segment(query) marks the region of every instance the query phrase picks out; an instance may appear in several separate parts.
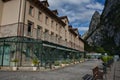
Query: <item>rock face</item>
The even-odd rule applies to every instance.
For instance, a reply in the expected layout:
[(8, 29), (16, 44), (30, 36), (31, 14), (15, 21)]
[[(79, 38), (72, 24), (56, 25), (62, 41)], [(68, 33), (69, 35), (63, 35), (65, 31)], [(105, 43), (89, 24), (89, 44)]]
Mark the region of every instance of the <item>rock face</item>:
[(95, 38), (95, 34), (93, 37), (94, 31), (96, 31), (96, 30), (98, 26), (97, 26), (100, 22), (100, 15), (98, 11), (95, 11), (95, 12), (92, 17), (89, 28), (89, 30), (83, 35), (83, 39), (85, 39), (88, 43), (88, 44), (92, 46), (94, 42)]
[(91, 22), (89, 28), (89, 32), (88, 30), (89, 34), (93, 32), (94, 31), (96, 31), (94, 30), (98, 27), (97, 26), (100, 22), (100, 15), (98, 11), (94, 11), (96, 12), (93, 14)]
[[(93, 46), (96, 41), (96, 39), (98, 38), (97, 35), (99, 34), (99, 31), (97, 31), (97, 28), (98, 28), (98, 24), (100, 24), (100, 15), (99, 12), (95, 11), (95, 13), (93, 15), (91, 20), (91, 22), (90, 21), (89, 30), (83, 35), (83, 39), (87, 41), (89, 45)], [(98, 30), (99, 30), (99, 29)]]
[[(102, 14), (100, 18), (100, 24), (99, 22), (99, 18), (97, 19), (96, 17), (96, 19), (98, 22), (97, 21), (94, 26), (93, 24), (90, 24), (90, 29), (89, 29), (87, 37), (83, 38), (91, 45), (96, 46), (100, 46), (104, 47), (104, 49), (113, 53), (120, 53), (120, 0), (106, 0), (105, 5), (105, 7)], [(95, 22), (94, 21), (93, 17), (91, 22)], [(97, 24), (97, 27), (96, 25)]]

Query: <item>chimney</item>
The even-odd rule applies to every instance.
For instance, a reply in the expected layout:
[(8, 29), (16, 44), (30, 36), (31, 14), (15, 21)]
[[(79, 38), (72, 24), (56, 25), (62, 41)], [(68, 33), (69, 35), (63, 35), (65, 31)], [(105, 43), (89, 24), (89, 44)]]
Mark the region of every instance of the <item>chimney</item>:
[(49, 5), (48, 0), (42, 0), (44, 1), (40, 1), (45, 7), (49, 7)]

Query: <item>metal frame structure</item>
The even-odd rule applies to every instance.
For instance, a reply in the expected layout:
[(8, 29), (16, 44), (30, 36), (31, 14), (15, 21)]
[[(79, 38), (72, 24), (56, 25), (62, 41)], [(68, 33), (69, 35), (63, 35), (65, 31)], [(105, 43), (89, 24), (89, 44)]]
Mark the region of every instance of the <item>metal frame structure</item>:
[(17, 65), (20, 66), (24, 66), (26, 67), (31, 66), (31, 61), (33, 58), (37, 58), (40, 62), (40, 65), (38, 65), (46, 68), (47, 66), (51, 68), (52, 64), (54, 64), (54, 62), (59, 60), (60, 62), (60, 60), (73, 59), (74, 56), (74, 59), (80, 58), (83, 52), (81, 52), (77, 50), (63, 46), (56, 44), (46, 41), (39, 40), (25, 37), (8, 37), (6, 38), (0, 38), (0, 66), (9, 66), (13, 65), (11, 63), (12, 59), (16, 58), (19, 61)]

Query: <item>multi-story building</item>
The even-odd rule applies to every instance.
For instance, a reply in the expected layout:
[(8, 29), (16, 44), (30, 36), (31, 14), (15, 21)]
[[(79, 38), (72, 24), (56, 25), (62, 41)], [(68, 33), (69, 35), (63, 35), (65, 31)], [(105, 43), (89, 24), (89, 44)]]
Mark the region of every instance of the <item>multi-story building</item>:
[(31, 60), (34, 58), (38, 58), (40, 61), (42, 66), (43, 64), (48, 62), (52, 63), (56, 60), (68, 59), (71, 54), (75, 56), (77, 56), (77, 58), (82, 56), (84, 52), (84, 42), (81, 38), (79, 34), (77, 29), (75, 29), (70, 26), (69, 25), (69, 21), (67, 17), (67, 16), (58, 17), (58, 13), (57, 10), (51, 10), (47, 7), (49, 7), (49, 2), (48, 4), (47, 0), (43, 1), (35, 0), (0, 0), (0, 46), (0, 65), (3, 66), (10, 66), (11, 64), (11, 60), (14, 59), (18, 59), (18, 66), (30, 66), (31, 64)]

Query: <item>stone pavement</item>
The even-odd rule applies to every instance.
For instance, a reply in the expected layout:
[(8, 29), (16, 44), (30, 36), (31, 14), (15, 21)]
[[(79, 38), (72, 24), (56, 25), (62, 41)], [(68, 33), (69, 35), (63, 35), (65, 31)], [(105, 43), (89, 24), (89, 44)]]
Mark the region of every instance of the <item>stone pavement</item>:
[(90, 60), (92, 61), (87, 61), (83, 63), (78, 64), (71, 66), (56, 70), (50, 71), (41, 71), (37, 72), (27, 71), (19, 71), (15, 72), (9, 71), (0, 71), (0, 80), (82, 80), (82, 78), (85, 74), (89, 73), (87, 74), (92, 74), (92, 69), (99, 63), (95, 60)]
[[(56, 70), (46, 71), (33, 72), (31, 71), (15, 71), (17, 72), (9, 71), (0, 71), (0, 80), (82, 80), (82, 77), (86, 74), (92, 74), (92, 69), (99, 64), (101, 64), (96, 60), (90, 60), (92, 61), (87, 61), (83, 63), (78, 64), (71, 66)], [(116, 62), (112, 65), (111, 71), (109, 68), (106, 75), (104, 75), (104, 80), (120, 80), (120, 61)]]
[(112, 70), (108, 69), (105, 80), (120, 80), (120, 61), (116, 61), (118, 62), (114, 62), (111, 69)]

